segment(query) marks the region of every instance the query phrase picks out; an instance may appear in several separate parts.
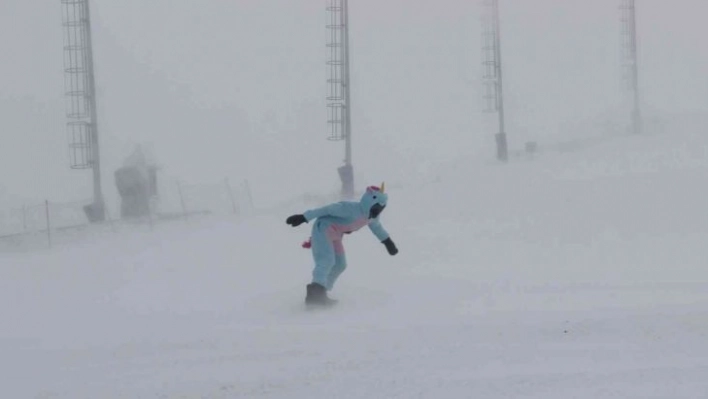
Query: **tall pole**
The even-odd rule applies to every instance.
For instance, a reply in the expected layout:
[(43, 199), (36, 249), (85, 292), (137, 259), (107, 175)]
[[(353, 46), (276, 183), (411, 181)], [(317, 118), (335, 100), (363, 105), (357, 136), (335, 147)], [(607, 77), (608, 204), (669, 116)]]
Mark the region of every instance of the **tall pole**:
[(327, 44), (329, 51), (329, 78), (327, 82), (329, 86), (328, 105), (328, 123), (330, 127), (330, 134), (329, 139), (335, 141), (345, 140), (345, 148), (344, 165), (339, 167), (338, 171), (342, 184), (341, 196), (345, 199), (353, 198), (354, 192), (354, 178), (352, 162), (352, 143), (351, 92), (350, 69), (348, 0), (330, 0), (327, 9), (329, 13), (329, 22), (327, 26), (329, 33), (329, 40)]
[(633, 120), (634, 132), (638, 134), (642, 132), (640, 107), (639, 102), (640, 102), (639, 91), (638, 68), (637, 43), (636, 28), (636, 15), (635, 2), (634, 0), (630, 0), (631, 8), (631, 35), (632, 39), (631, 43), (633, 60), (632, 65), (632, 71), (633, 101)]
[(482, 3), (486, 8), (484, 15), (482, 36), (483, 38), (483, 45), (482, 50), (484, 71), (483, 75), (485, 91), (484, 90), (485, 108), (485, 112), (496, 112), (498, 116), (498, 131), (495, 135), (497, 154), (497, 159), (505, 163), (508, 159), (508, 150), (507, 139), (505, 129), (505, 118), (503, 96), (502, 65), (501, 58), (500, 27), (499, 7), (498, 0), (486, 0)]
[[(344, 28), (344, 75), (345, 97), (345, 165), (351, 168), (352, 166), (352, 153), (351, 130), (351, 103), (350, 68), (349, 43), (349, 29), (348, 0), (343, 0)], [(351, 184), (351, 191), (353, 191), (353, 178)]]
[(60, 0), (63, 6), (64, 50), (65, 87), (68, 107), (67, 111), (70, 154), (70, 168), (75, 169), (93, 169), (93, 203), (84, 207), (86, 213), (90, 222), (103, 222), (106, 217), (104, 200), (101, 187), (101, 174), (96, 86), (94, 71), (94, 61), (90, 17), (89, 0)]
[(105, 220), (105, 205), (102, 192), (99, 142), (98, 125), (98, 113), (96, 103), (96, 89), (94, 71), (94, 62), (92, 42), (92, 32), (90, 20), (90, 15), (89, 0), (85, 0), (85, 5), (86, 37), (87, 45), (86, 52), (88, 67), (89, 89), (92, 120), (91, 138), (93, 161), (92, 165), (93, 175), (94, 207), (95, 206), (96, 217), (101, 221)]
[(642, 123), (640, 107), (639, 82), (638, 77), (637, 35), (636, 28), (636, 9), (634, 0), (621, 0), (620, 8), (622, 13), (621, 19), (622, 25), (622, 44), (624, 56), (624, 64), (626, 76), (629, 88), (632, 92), (632, 109), (631, 113), (632, 127), (633, 134), (640, 134), (642, 131)]
[(496, 66), (497, 70), (498, 102), (499, 131), (496, 136), (497, 148), (497, 156), (500, 161), (506, 162), (508, 159), (508, 152), (507, 139), (505, 131), (504, 106), (503, 95), (502, 63), (501, 54), (500, 26), (499, 7), (498, 0), (494, 0), (494, 13), (496, 45), (496, 55), (497, 61)]

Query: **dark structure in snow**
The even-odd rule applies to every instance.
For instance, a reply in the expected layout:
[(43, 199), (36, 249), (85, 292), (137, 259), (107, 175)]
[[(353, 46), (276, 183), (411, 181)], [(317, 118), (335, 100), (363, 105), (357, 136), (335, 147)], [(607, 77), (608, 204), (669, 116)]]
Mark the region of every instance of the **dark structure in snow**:
[(145, 217), (150, 215), (150, 200), (157, 195), (157, 184), (156, 167), (147, 163), (141, 148), (138, 146), (133, 154), (125, 161), (124, 166), (116, 170), (114, 174), (116, 184), (121, 200), (121, 218), (125, 219)]

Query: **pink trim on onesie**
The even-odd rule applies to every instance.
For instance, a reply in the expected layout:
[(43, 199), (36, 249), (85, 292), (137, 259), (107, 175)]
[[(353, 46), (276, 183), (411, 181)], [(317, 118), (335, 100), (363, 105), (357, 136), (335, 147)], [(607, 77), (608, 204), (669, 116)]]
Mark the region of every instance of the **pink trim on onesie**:
[(327, 232), (327, 236), (329, 240), (333, 242), (334, 249), (336, 254), (344, 254), (344, 248), (342, 242), (343, 235), (346, 233), (350, 233), (358, 230), (365, 226), (369, 224), (369, 220), (365, 218), (361, 218), (348, 225), (340, 225), (334, 224), (329, 227)]

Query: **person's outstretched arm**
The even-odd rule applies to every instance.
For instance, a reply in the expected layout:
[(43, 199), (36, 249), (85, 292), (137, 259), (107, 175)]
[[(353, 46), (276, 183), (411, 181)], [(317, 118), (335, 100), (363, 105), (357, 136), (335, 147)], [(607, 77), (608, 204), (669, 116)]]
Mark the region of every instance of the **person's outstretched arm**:
[(338, 202), (323, 207), (311, 209), (302, 214), (292, 215), (285, 222), (295, 227), (303, 223), (308, 223), (317, 218), (325, 216), (333, 216), (342, 218), (346, 218), (355, 216), (355, 209), (342, 202)]
[(390, 236), (378, 219), (373, 219), (369, 224), (369, 228), (378, 239), (385, 245), (387, 250), (390, 255), (395, 255), (399, 252), (395, 244), (390, 237)]

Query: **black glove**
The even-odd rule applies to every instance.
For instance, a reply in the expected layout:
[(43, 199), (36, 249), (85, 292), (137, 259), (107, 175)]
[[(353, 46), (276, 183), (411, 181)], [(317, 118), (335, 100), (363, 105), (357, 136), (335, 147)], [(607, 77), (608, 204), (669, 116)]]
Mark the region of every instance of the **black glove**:
[(396, 246), (390, 237), (383, 241), (382, 242), (385, 246), (387, 250), (390, 255), (395, 255), (399, 252)]
[(296, 215), (292, 215), (286, 219), (286, 223), (293, 226), (294, 227), (296, 227), (303, 223), (307, 223), (307, 221), (304, 215), (300, 214)]

